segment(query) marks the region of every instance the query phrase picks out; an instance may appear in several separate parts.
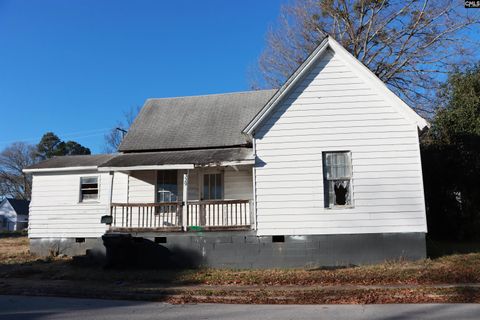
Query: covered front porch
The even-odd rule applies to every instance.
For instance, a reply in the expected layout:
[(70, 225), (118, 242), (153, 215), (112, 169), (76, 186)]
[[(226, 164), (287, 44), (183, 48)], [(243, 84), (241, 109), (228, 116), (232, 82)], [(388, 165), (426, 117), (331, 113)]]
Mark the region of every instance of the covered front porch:
[(110, 208), (111, 224), (108, 232), (147, 232), (158, 231), (163, 232), (186, 231), (219, 231), (232, 230), (236, 231), (252, 229), (254, 219), (251, 215), (253, 211), (251, 208), (251, 200), (237, 199), (239, 200), (227, 200), (189, 201), (185, 204), (181, 202), (147, 203), (141, 204), (112, 203)]
[(111, 190), (108, 216), (102, 220), (109, 225), (108, 232), (174, 232), (197, 231), (239, 231), (255, 229), (255, 222), (253, 196), (253, 160), (251, 149), (237, 148), (230, 149), (191, 151), (179, 151), (137, 154), (124, 154), (112, 162), (108, 162), (99, 169), (110, 173), (111, 183)]

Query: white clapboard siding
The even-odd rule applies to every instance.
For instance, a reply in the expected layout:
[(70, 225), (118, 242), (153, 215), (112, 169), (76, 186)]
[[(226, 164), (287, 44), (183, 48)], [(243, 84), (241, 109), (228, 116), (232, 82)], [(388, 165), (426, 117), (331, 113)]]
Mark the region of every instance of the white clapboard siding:
[[(323, 57), (262, 123), (255, 132), (256, 164), (255, 186), (258, 235), (283, 235), (396, 232), (426, 232), (425, 209), (417, 129), (416, 125), (394, 106), (346, 62), (329, 50)], [(353, 171), (353, 208), (337, 209), (325, 208), (322, 155), (326, 151), (351, 151)]]
[[(54, 238), (77, 237), (98, 237), (104, 234), (106, 226), (100, 223), (101, 216), (107, 214), (108, 210), (110, 183), (110, 177), (108, 173), (89, 172), (69, 172), (42, 174), (33, 174), (32, 200), (30, 204), (29, 219), (29, 238)], [(99, 177), (99, 197), (98, 201), (80, 202), (80, 178), (86, 176), (95, 176)]]
[(113, 181), (112, 198), (112, 202), (115, 203), (124, 203), (128, 202), (128, 195), (129, 179), (128, 174), (121, 172), (115, 172), (114, 175)]
[(128, 195), (129, 203), (151, 203), (155, 202), (155, 193), (156, 175), (156, 171), (134, 171), (129, 175), (128, 190)]
[(224, 198), (230, 200), (253, 200), (253, 185), (252, 170), (251, 166), (238, 166), (239, 171), (236, 171), (232, 168), (226, 168), (224, 172)]

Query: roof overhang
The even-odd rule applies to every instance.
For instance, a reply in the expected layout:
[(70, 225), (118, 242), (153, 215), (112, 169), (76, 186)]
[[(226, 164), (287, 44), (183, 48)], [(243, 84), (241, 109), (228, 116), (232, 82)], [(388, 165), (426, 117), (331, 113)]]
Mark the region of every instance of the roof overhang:
[(41, 168), (23, 169), (22, 171), (25, 173), (33, 173), (52, 172), (56, 172), (77, 171), (84, 171), (97, 170), (99, 166), (77, 166), (73, 167), (69, 167), (49, 168)]
[[(84, 156), (75, 159), (75, 156), (59, 157), (42, 162), (39, 167), (33, 167), (22, 169), (26, 173), (44, 173), (67, 172), (90, 171), (104, 172), (123, 171), (156, 170), (174, 170), (193, 169), (197, 167), (207, 167), (253, 165), (255, 161), (252, 148), (237, 147), (232, 148), (202, 149), (167, 151), (126, 153), (108, 156), (106, 159), (98, 159), (95, 164), (91, 163), (92, 158)], [(86, 162), (90, 162), (89, 165), (81, 165)], [(90, 156), (98, 158), (100, 156)]]
[(376, 89), (379, 94), (392, 103), (401, 113), (421, 130), (431, 125), (426, 120), (419, 115), (387, 87), (384, 82), (379, 79), (375, 74), (352, 55), (341, 45), (334, 39), (328, 35), (307, 58), (297, 69), (244, 129), (242, 132), (250, 138), (253, 137), (255, 130), (272, 111), (291, 91), (303, 78), (311, 69), (325, 52), (330, 48), (336, 53), (343, 62), (350, 66), (353, 72), (368, 83), (372, 84), (372, 89)]
[(174, 170), (191, 169), (195, 168), (193, 164), (171, 164), (169, 165), (140, 165), (136, 166), (114, 167), (100, 167), (99, 166), (98, 171), (102, 172), (117, 171), (128, 171), (151, 170)]
[(197, 167), (232, 166), (246, 165), (255, 163), (255, 159), (253, 155), (253, 150), (249, 148), (226, 148), (222, 149), (181, 150), (138, 153), (127, 153), (119, 155), (98, 166), (98, 171), (125, 171), (148, 170), (170, 170), (193, 169)]
[(251, 165), (255, 164), (255, 159), (250, 160), (234, 161), (228, 161), (216, 162), (201, 164), (180, 164), (162, 165), (136, 166), (114, 167), (99, 167), (98, 171), (102, 172), (123, 171), (128, 171), (151, 170), (181, 170), (192, 169), (200, 167), (223, 167), (232, 166)]

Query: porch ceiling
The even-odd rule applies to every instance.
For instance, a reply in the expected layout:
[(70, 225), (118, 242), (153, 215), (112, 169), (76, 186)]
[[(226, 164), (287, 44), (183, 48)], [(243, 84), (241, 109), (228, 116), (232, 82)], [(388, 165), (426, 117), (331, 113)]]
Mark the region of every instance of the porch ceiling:
[(253, 150), (250, 148), (226, 148), (222, 149), (212, 149), (190, 150), (154, 152), (132, 153), (122, 154), (113, 158), (99, 166), (99, 171), (139, 170), (158, 169), (187, 169), (196, 166), (224, 166), (231, 165), (254, 164)]

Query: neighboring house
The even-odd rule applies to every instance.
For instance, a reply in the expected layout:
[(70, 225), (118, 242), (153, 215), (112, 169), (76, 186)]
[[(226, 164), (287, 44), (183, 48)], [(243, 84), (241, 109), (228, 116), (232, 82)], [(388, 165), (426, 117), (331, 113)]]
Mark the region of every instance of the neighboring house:
[[(239, 267), (289, 267), (370, 263), (399, 258), (416, 259), (425, 257), (426, 219), (418, 135), (428, 124), (384, 85), (376, 76), (331, 38), (326, 38), (279, 90), (270, 90), (148, 100), (126, 135), (117, 154), (85, 156), (58, 157), (32, 166), (24, 171), (34, 174), (29, 233), (32, 252), (48, 253), (48, 246), (61, 244), (66, 253), (76, 253), (87, 248), (101, 248), (101, 235), (107, 233), (126, 233), (152, 240), (174, 251), (180, 251), (196, 257), (201, 265)], [(111, 215), (111, 225), (99, 223), (103, 215)]]
[(29, 207), (29, 201), (25, 200), (22, 200), (6, 198), (0, 202), (0, 231), (19, 231), (27, 229), (28, 225)]

